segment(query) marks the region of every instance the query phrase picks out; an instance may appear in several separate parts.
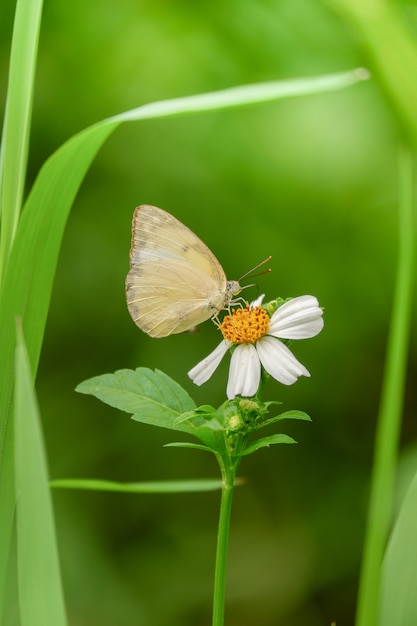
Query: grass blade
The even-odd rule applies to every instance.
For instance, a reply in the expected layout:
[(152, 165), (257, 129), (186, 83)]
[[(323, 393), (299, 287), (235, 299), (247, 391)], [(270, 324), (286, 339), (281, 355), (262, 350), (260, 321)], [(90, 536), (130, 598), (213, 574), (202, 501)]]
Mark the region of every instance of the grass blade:
[(36, 372), (62, 234), (73, 199), (91, 162), (102, 143), (111, 131), (112, 127), (105, 127), (86, 137), (76, 136), (55, 153), (42, 169), (28, 200), (20, 220), (0, 294), (0, 351), (2, 363), (2, 383), (0, 387), (0, 499), (1, 513), (0, 536), (0, 603), (3, 596), (9, 546), (13, 524), (14, 508), (13, 425), (11, 417), (15, 342), (15, 319), (19, 316), (22, 320), (32, 372)]
[[(10, 58), (7, 94), (0, 152), (0, 215), (1, 221), (0, 244), (0, 284), (12, 244), (20, 213), (25, 183), (35, 74), (38, 44), (43, 2), (39, 0), (17, 0)], [(4, 595), (1, 591), (4, 585), (9, 541), (11, 528), (11, 516), (14, 510), (13, 472), (14, 472), (12, 439), (14, 434), (8, 428), (0, 437), (0, 462), (1, 476), (0, 495), (2, 524), (0, 524), (0, 554), (4, 555), (0, 559), (0, 617), (3, 613)], [(6, 376), (8, 385), (13, 378), (13, 366), (8, 362), (9, 369)]]
[(413, 165), (411, 155), (404, 150), (400, 153), (399, 250), (395, 290), (385, 369), (376, 437), (374, 464), (372, 476), (371, 491), (363, 560), (361, 572), (356, 626), (376, 626), (378, 619), (381, 567), (392, 511), (393, 485), (402, 412), (411, 317), (415, 254), (413, 207)]
[(52, 504), (48, 480), (47, 466), (38, 410), (33, 386), (31, 370), (21, 329), (17, 339), (16, 358), (15, 427), (15, 468), (17, 501), (16, 510), (17, 545), (19, 596), (21, 626), (44, 626), (48, 624), (56, 626), (66, 626), (66, 619), (54, 525)]
[(282, 81), (274, 81), (234, 87), (218, 91), (151, 103), (121, 114), (115, 117), (121, 121), (126, 121), (183, 115), (244, 106), (277, 100), (283, 98), (311, 95), (338, 90), (351, 86), (370, 77), (369, 72), (365, 69), (359, 68), (351, 71), (308, 78), (301, 78)]
[(379, 626), (400, 626), (408, 624), (417, 624), (417, 597), (415, 592), (417, 577), (417, 543), (415, 539), (417, 524), (417, 473), (407, 493), (392, 532), (384, 559), (382, 575), (380, 617)]
[(417, 139), (417, 117), (415, 113), (417, 106), (417, 82), (414, 78), (417, 74), (417, 45), (412, 22), (407, 23), (406, 13), (402, 9), (401, 3), (385, 1), (363, 0), (330, 0), (331, 3), (355, 25), (359, 33), (372, 65), (372, 70), (378, 75), (379, 83), (385, 90), (386, 94), (416, 145)]
[(1, 222), (0, 257), (0, 283), (9, 254), (20, 214), (25, 182), (29, 141), (34, 82), (39, 34), (43, 4), (42, 0), (17, 1), (11, 52), (7, 96), (0, 159), (1, 170), (0, 175), (1, 194), (0, 205)]
[(126, 493), (147, 493), (147, 494), (202, 492), (222, 489), (222, 481), (218, 479), (180, 480), (158, 481), (151, 481), (132, 483), (123, 483), (111, 481), (92, 479), (56, 479), (50, 482), (50, 486), (54, 488), (59, 488), (91, 490), (121, 492)]

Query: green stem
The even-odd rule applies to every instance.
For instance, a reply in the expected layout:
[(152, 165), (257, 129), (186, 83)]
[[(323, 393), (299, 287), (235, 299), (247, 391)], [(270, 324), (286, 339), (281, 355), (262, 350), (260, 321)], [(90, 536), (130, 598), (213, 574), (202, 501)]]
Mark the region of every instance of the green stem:
[(214, 584), (213, 611), (212, 626), (224, 626), (225, 595), (226, 567), (229, 533), (233, 492), (235, 473), (230, 467), (225, 467), (222, 462), (221, 466), (223, 477), (223, 482), (220, 509), (217, 542)]
[(372, 475), (370, 500), (359, 592), (356, 626), (376, 626), (378, 622), (381, 565), (387, 538), (392, 511), (392, 496), (402, 412), (411, 317), (415, 256), (415, 241), (413, 211), (413, 167), (412, 158), (408, 151), (403, 150), (400, 155), (399, 245), (397, 272), (390, 329), (376, 438), (374, 463)]

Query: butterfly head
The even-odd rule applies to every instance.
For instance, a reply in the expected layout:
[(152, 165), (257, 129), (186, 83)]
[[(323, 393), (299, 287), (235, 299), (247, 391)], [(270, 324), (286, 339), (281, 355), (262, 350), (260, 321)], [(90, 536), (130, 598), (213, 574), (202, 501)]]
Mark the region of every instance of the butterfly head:
[(230, 301), (237, 295), (242, 291), (242, 287), (241, 287), (239, 282), (237, 281), (228, 281), (227, 284), (227, 292), (229, 300)]

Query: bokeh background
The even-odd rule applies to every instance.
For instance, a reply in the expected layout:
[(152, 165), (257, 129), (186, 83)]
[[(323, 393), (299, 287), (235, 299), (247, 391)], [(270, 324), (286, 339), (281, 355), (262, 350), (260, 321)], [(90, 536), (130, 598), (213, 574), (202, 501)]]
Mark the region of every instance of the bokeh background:
[[(197, 451), (162, 448), (175, 434), (136, 423), (92, 398), (75, 394), (74, 387), (84, 379), (121, 368), (143, 366), (162, 369), (186, 388), (198, 403), (220, 404), (225, 398), (227, 360), (203, 388), (193, 387), (186, 372), (218, 344), (218, 334), (208, 321), (197, 332), (154, 341), (138, 331), (127, 313), (124, 293), (133, 209), (147, 202), (167, 209), (196, 232), (218, 256), (229, 278), (236, 279), (270, 253), (272, 273), (256, 280), (269, 298), (314, 294), (325, 308), (325, 328), (320, 336), (292, 347), (313, 375), (288, 389), (270, 381), (265, 399), (280, 399), (284, 408), (308, 411), (314, 422), (283, 424), (283, 431), (298, 439), (298, 446), (276, 446), (245, 459), (240, 471), (247, 483), (236, 491), (230, 541), (226, 623), (230, 626), (344, 626), (353, 624), (375, 430), (396, 263), (398, 125), (376, 78), (343, 91), (176, 119), (130, 123), (119, 128), (100, 152), (76, 199), (63, 241), (37, 383), (51, 478), (97, 478), (130, 481), (218, 476), (214, 459)], [(74, 133), (99, 119), (153, 101), (261, 81), (311, 76), (370, 66), (359, 37), (346, 21), (319, 0), (141, 1), (58, 0), (46, 3), (40, 44), (29, 169), (29, 187), (45, 159)], [(208, 626), (210, 615), (219, 494), (143, 495), (56, 491), (54, 501), (70, 626)], [(404, 468), (416, 466), (414, 451), (416, 396), (411, 384), (407, 392), (402, 444)], [(0, 7), (0, 89), (5, 88), (13, 8), (11, 2)], [(416, 376), (416, 335), (412, 335), (409, 380)], [(416, 18), (415, 5), (401, 5), (411, 22)]]

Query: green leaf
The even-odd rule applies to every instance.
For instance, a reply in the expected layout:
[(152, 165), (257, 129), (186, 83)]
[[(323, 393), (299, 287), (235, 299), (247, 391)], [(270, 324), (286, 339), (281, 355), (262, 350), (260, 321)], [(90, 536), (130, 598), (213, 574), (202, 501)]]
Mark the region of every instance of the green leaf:
[(6, 104), (1, 146), (0, 167), (0, 186), (1, 190), (0, 203), (0, 213), (2, 218), (0, 238), (0, 284), (2, 279), (4, 269), (10, 252), (20, 213), (23, 194), (25, 185), (31, 118), (33, 94), (38, 44), (43, 4), (42, 0), (17, 0), (11, 51)]
[(203, 405), (193, 410), (182, 413), (177, 419), (177, 423), (181, 423), (190, 420), (194, 418), (206, 420), (209, 418), (211, 419), (214, 414), (216, 414), (216, 409), (209, 405)]
[(165, 493), (176, 493), (199, 492), (218, 490), (222, 488), (222, 481), (218, 479), (180, 480), (158, 481), (154, 481), (131, 483), (123, 483), (111, 481), (91, 479), (56, 479), (50, 482), (50, 486), (54, 488), (92, 490), (128, 493), (154, 493), (158, 494)]
[(11, 416), (15, 342), (15, 318), (21, 317), (29, 359), (34, 375), (37, 368), (59, 249), (66, 220), (72, 203), (87, 170), (99, 148), (117, 124), (112, 126), (96, 127), (74, 137), (55, 153), (43, 167), (28, 198), (18, 226), (0, 292), (0, 349), (2, 372), (2, 381), (0, 385), (0, 501), (2, 505), (0, 532), (0, 598), (3, 597), (4, 579), (14, 514), (13, 455), (13, 430)]
[(306, 421), (311, 421), (310, 417), (307, 413), (300, 411), (295, 410), (291, 410), (280, 414), (274, 417), (267, 419), (259, 424), (259, 428), (267, 426), (273, 423), (287, 419), (292, 419)]
[[(42, 11), (42, 0), (17, 0), (16, 5), (13, 36), (11, 48), (7, 92), (0, 150), (0, 215), (1, 219), (0, 240), (0, 285), (3, 280), (3, 276), (11, 248), (20, 213), (26, 178), (27, 160), (31, 121), (33, 93), (38, 43)], [(1, 349), (2, 361), (2, 382), (0, 386), (0, 398), (2, 387), (6, 392), (6, 402), (3, 406), (0, 399), (0, 500), (2, 508), (0, 530), (0, 617), (3, 613), (4, 589), (9, 545), (12, 529), (15, 504), (14, 491), (13, 434), (8, 426), (11, 402), (9, 395), (13, 386), (14, 370), (13, 358), (15, 345), (14, 330), (15, 317), (7, 330), (10, 351), (8, 360)], [(0, 306), (0, 317), (3, 327), (5, 320)]]
[(168, 100), (147, 104), (135, 109), (111, 118), (120, 121), (129, 121), (133, 120), (175, 116), (251, 105), (263, 102), (268, 102), (283, 98), (304, 96), (343, 89), (370, 78), (369, 72), (361, 67), (347, 72), (312, 77), (291, 79), (282, 81), (272, 81), (228, 88), (223, 90)]
[(281, 401), (274, 400), (272, 401), (268, 401), (264, 403), (265, 408), (269, 409), (270, 406), (274, 406), (281, 405), (284, 403)]
[[(153, 371), (147, 368), (138, 368), (134, 370), (120, 370), (115, 373), (98, 376), (83, 382), (75, 388), (78, 392), (93, 395), (109, 405), (132, 414), (132, 418), (136, 421), (159, 427), (192, 434), (212, 449), (217, 451), (224, 450), (224, 440), (222, 426), (215, 417), (209, 420), (203, 417), (204, 412), (198, 411), (194, 402), (185, 390), (176, 382), (159, 370)], [(186, 413), (188, 417), (184, 420), (178, 419)]]
[(262, 448), (277, 444), (286, 444), (297, 443), (294, 439), (287, 435), (283, 434), (276, 434), (271, 436), (259, 439), (258, 439), (247, 447), (239, 456), (245, 456), (253, 453)]
[(383, 564), (380, 597), (379, 626), (399, 626), (417, 624), (417, 597), (416, 592), (417, 570), (417, 544), (416, 539), (417, 517), (417, 472), (404, 500), (390, 537)]
[(189, 427), (195, 429), (205, 428), (216, 431), (223, 430), (223, 426), (218, 419), (218, 413), (215, 409), (213, 412), (207, 413), (202, 412), (198, 410), (193, 411), (189, 411), (180, 415), (176, 420), (176, 424), (183, 424), (188, 423)]
[(32, 376), (21, 330), (18, 334), (16, 354), (15, 430), (15, 471), (17, 500), (16, 511), (17, 548), (19, 596), (21, 626), (43, 626), (50, 624), (56, 626), (66, 626), (66, 618), (54, 523), (52, 504), (48, 480), (48, 471), (38, 409), (32, 381)]
[(311, 420), (310, 416), (306, 413), (302, 411), (296, 410), (291, 410), (286, 412), (285, 412), (277, 416), (280, 420), (287, 419), (291, 419), (307, 421), (311, 421)]
[[(195, 436), (213, 451), (223, 453), (225, 450), (225, 434), (223, 424), (221, 420), (223, 416), (222, 407), (217, 410), (207, 405), (204, 407), (200, 407), (193, 411), (188, 412), (178, 418), (177, 423), (181, 424), (183, 429), (187, 432)], [(205, 412), (206, 408), (209, 412)]]
[(184, 412), (193, 410), (197, 406), (185, 390), (177, 383), (164, 373), (158, 370), (153, 371), (142, 367), (135, 370), (124, 369), (111, 374), (98, 376), (83, 382), (75, 388), (77, 392), (93, 395), (109, 405), (132, 414), (134, 420), (160, 427), (189, 432), (189, 426), (177, 423), (178, 416)]
[(213, 453), (213, 449), (207, 446), (190, 442), (171, 442), (166, 444), (165, 443), (164, 447), (169, 447), (184, 448), (201, 450), (206, 451)]
[(403, 414), (404, 396), (407, 377), (407, 364), (410, 345), (410, 333), (414, 319), (413, 312), (417, 242), (415, 234), (415, 189), (416, 175), (414, 154), (403, 148), (399, 154), (399, 179), (398, 256), (392, 306), (391, 319), (375, 440), (374, 460), (369, 499), (369, 506), (359, 586), (356, 621), (356, 626), (371, 626), (377, 623), (379, 608), (381, 580), (381, 564), (385, 550), (392, 519), (393, 485), (393, 478), (395, 474)]
[(417, 121), (415, 113), (417, 106), (417, 84), (414, 78), (417, 74), (417, 44), (412, 19), (403, 9), (402, 3), (370, 0), (330, 0), (336, 7), (340, 7), (341, 12), (346, 15), (346, 21), (356, 28), (358, 34), (362, 41), (363, 49), (369, 59), (374, 71), (378, 76), (378, 82), (379, 88), (384, 90), (401, 121), (408, 131), (408, 137), (403, 141), (414, 140), (414, 147), (417, 142)]

